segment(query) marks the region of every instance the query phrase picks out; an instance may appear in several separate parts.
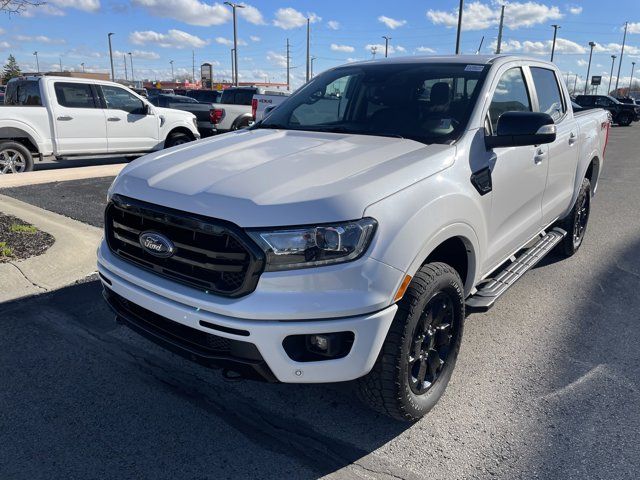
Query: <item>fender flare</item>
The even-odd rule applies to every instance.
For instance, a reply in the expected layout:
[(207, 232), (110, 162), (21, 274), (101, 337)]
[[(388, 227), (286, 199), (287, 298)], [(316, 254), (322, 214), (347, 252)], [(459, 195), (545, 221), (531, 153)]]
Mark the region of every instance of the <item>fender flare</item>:
[(11, 138), (27, 138), (37, 149), (39, 154), (46, 154), (43, 147), (44, 142), (42, 138), (35, 129), (26, 123), (15, 119), (6, 119), (0, 121), (0, 139)]
[(234, 121), (231, 126), (231, 130), (233, 130), (237, 129), (239, 124), (244, 120), (246, 119), (250, 121), (251, 121), (253, 117), (250, 113), (244, 113), (237, 117)]

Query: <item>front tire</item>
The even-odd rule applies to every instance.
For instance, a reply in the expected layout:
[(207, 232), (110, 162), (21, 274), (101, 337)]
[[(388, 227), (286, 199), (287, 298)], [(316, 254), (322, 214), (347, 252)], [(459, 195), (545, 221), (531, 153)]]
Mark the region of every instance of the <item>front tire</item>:
[(626, 113), (622, 113), (619, 117), (618, 120), (618, 124), (621, 126), (629, 126), (632, 122), (632, 118), (630, 114)]
[(178, 133), (173, 133), (169, 135), (165, 142), (165, 148), (168, 148), (187, 143), (193, 141), (193, 138), (188, 135), (184, 133), (176, 132)]
[(563, 240), (558, 246), (562, 253), (567, 257), (573, 256), (579, 249), (583, 242), (587, 227), (590, 214), (591, 198), (591, 184), (589, 178), (584, 178), (574, 206), (568, 216), (559, 222), (558, 226), (568, 232)]
[(34, 167), (34, 163), (32, 153), (21, 143), (10, 141), (0, 143), (0, 175), (5, 174), (20, 173), (32, 171)]
[(463, 284), (457, 272), (445, 263), (430, 263), (421, 267), (412, 280), (402, 300), (377, 360), (371, 372), (358, 381), (358, 393), (362, 401), (377, 411), (403, 421), (417, 421), (432, 409), (443, 394), (453, 371), (461, 343), (465, 311)]

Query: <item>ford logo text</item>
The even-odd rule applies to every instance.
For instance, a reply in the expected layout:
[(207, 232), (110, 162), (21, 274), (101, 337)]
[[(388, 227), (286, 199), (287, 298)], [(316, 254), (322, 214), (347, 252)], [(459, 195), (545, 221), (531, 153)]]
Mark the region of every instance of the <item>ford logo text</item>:
[(174, 254), (176, 249), (174, 244), (165, 236), (159, 233), (153, 232), (143, 232), (139, 237), (139, 243), (145, 251), (157, 257), (166, 258), (170, 257)]

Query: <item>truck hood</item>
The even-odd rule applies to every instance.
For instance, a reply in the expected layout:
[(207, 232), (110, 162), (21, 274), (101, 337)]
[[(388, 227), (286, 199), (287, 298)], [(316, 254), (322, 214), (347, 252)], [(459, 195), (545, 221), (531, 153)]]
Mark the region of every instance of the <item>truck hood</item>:
[(366, 207), (410, 185), (445, 169), (455, 161), (455, 147), (444, 145), (428, 145), (405, 139), (360, 135), (257, 129), (238, 131), (194, 142), (151, 154), (134, 161), (123, 170), (110, 189), (110, 194), (116, 193), (163, 206), (231, 221), (243, 227), (297, 225), (341, 221), (361, 218)]

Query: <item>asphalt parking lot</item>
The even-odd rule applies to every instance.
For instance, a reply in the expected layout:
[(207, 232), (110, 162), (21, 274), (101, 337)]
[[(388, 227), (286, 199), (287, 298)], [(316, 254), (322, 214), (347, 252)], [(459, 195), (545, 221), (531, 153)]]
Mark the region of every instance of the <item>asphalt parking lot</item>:
[[(43, 295), (0, 305), (0, 382), (0, 479), (66, 478), (211, 478), (381, 479), (444, 478), (636, 479), (640, 470), (640, 191), (640, 124), (630, 127), (613, 129), (585, 243), (578, 255), (565, 261), (552, 256), (528, 274), (488, 313), (468, 316), (459, 362), (445, 396), (428, 416), (414, 425), (402, 424), (370, 412), (356, 401), (352, 384), (310, 385), (278, 385), (226, 380), (216, 371), (208, 370), (166, 352), (115, 323), (101, 296), (96, 279)], [(4, 194), (32, 202), (98, 226), (109, 177), (64, 184), (0, 190)]]

